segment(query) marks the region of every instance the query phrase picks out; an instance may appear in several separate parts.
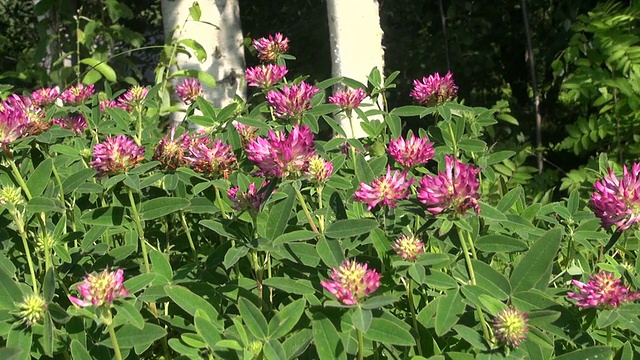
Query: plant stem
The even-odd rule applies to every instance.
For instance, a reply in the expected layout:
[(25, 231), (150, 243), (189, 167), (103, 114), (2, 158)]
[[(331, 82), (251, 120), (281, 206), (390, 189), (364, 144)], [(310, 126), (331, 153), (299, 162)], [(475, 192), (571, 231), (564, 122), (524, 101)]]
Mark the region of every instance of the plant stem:
[(607, 341), (607, 346), (611, 347), (612, 345), (612, 327), (613, 326), (609, 325), (606, 327)]
[(423, 356), (421, 345), (420, 335), (417, 320), (416, 311), (412, 291), (412, 282), (410, 279), (406, 280), (404, 278), (400, 278), (405, 285), (409, 307), (411, 312), (413, 327), (416, 333), (416, 345), (419, 356)]
[(110, 337), (113, 345), (113, 347), (115, 354), (116, 360), (123, 360), (123, 359), (119, 346), (116, 334), (115, 335), (115, 330), (113, 322), (114, 321), (110, 321), (107, 326), (109, 334)]
[(21, 238), (25, 252), (32, 282), (32, 286), (34, 294), (38, 294), (38, 286), (35, 273), (34, 265), (31, 254), (27, 239), (27, 235), (25, 230), (24, 223), (22, 216), (16, 209), (12, 213), (16, 227), (21, 237)]
[(359, 360), (363, 360), (364, 358), (364, 340), (362, 331), (358, 329), (356, 329), (356, 331), (358, 342), (358, 352), (357, 359)]
[(304, 198), (301, 193), (300, 190), (295, 187), (294, 187), (296, 194), (296, 196), (302, 208), (313, 231), (317, 234), (319, 234), (319, 232), (312, 217), (304, 199)]
[(27, 200), (31, 200), (32, 196), (28, 187), (14, 161), (12, 158), (9, 162), (10, 165), (15, 179), (18, 183), (19, 185), (25, 193)]
[[(317, 189), (318, 201), (318, 207), (319, 209), (323, 209), (323, 200), (322, 196), (323, 190), (323, 186), (319, 185)], [(320, 232), (324, 234), (325, 228), (325, 220), (324, 215), (318, 215), (319, 227)]]
[(184, 211), (180, 210), (179, 213), (180, 218), (183, 229), (185, 231), (190, 247), (193, 252), (195, 257), (197, 258), (197, 252), (189, 229), (186, 220), (184, 213)]
[(143, 257), (146, 273), (150, 273), (150, 266), (149, 259), (146, 247), (146, 243), (143, 226), (138, 212), (133, 194), (130, 188), (126, 191), (128, 191), (128, 195), (131, 205), (132, 214), (138, 231), (138, 235), (142, 249)]
[(221, 194), (218, 187), (216, 186), (214, 186), (216, 198), (216, 205), (218, 206), (221, 213), (222, 217), (226, 219), (227, 217), (227, 215), (225, 211), (224, 210), (224, 205), (222, 201)]
[[(466, 242), (467, 238), (465, 235), (465, 231), (458, 227), (457, 229), (459, 238), (463, 251), (468, 272), (469, 272), (470, 282), (473, 285), (477, 285), (475, 273), (469, 252), (469, 250)], [(483, 331), (483, 335), (488, 344), (492, 345), (493, 341), (490, 330), (481, 308), (476, 306), (476, 311), (480, 320)], [(468, 240), (471, 242), (470, 235)]]
[(452, 124), (450, 119), (448, 122), (447, 120), (449, 130), (451, 137), (453, 153), (454, 157), (457, 158), (458, 156), (457, 142), (456, 138), (455, 133), (453, 130)]

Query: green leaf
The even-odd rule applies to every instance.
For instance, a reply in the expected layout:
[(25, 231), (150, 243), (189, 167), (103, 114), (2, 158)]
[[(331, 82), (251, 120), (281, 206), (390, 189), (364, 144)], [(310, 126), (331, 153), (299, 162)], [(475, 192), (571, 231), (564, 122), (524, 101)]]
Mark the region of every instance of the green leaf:
[(178, 211), (185, 208), (190, 205), (189, 200), (183, 198), (173, 197), (159, 197), (143, 202), (140, 206), (140, 218), (143, 220), (155, 219)]
[(269, 339), (278, 339), (288, 334), (298, 322), (304, 312), (306, 304), (306, 300), (303, 298), (295, 301), (278, 311), (274, 317), (270, 321), (268, 326)]
[(279, 236), (273, 241), (273, 245), (279, 245), (299, 241), (303, 241), (316, 238), (317, 234), (311, 231), (305, 230), (298, 230), (294, 231), (288, 232)]
[(610, 359), (613, 354), (612, 349), (606, 346), (595, 346), (587, 348), (578, 350), (568, 353), (562, 355), (555, 358), (555, 360), (574, 360), (597, 359)]
[(274, 339), (271, 339), (264, 345), (263, 350), (266, 360), (277, 360), (286, 359), (286, 351), (282, 345), (279, 341)]
[(421, 106), (409, 105), (408, 106), (404, 106), (398, 107), (393, 109), (390, 113), (401, 117), (418, 116), (419, 116), (424, 112), (426, 108)]
[(378, 227), (377, 221), (370, 219), (347, 219), (343, 220), (339, 220), (330, 225), (324, 234), (328, 237), (336, 239), (341, 239), (356, 236), (367, 233)]
[(294, 333), (286, 338), (282, 345), (287, 355), (285, 359), (295, 359), (299, 356), (303, 354), (310, 344), (313, 339), (313, 330), (306, 328)]
[(83, 58), (80, 62), (87, 65), (91, 66), (92, 68), (96, 70), (109, 81), (113, 82), (117, 81), (116, 73), (113, 68), (109, 66), (106, 62), (103, 62), (99, 60), (91, 58)]
[(52, 172), (53, 166), (53, 159), (49, 158), (40, 163), (36, 169), (29, 175), (27, 182), (27, 186), (30, 192), (32, 197), (37, 197), (41, 196), (50, 180)]
[(53, 356), (55, 342), (54, 331), (55, 328), (50, 315), (47, 311), (43, 318), (43, 331), (42, 344), (44, 351), (45, 355), (49, 356), (49, 357)]
[(238, 309), (243, 320), (249, 331), (254, 336), (259, 339), (267, 339), (268, 331), (268, 325), (266, 320), (263, 315), (257, 307), (251, 302), (245, 298), (240, 298), (238, 305)]
[(76, 190), (80, 185), (84, 183), (91, 178), (96, 174), (95, 170), (90, 168), (86, 168), (74, 173), (66, 178), (63, 182), (62, 186), (64, 190), (65, 194), (69, 194)]
[(480, 349), (484, 351), (489, 350), (482, 336), (475, 330), (463, 325), (455, 325), (453, 328), (461, 337), (476, 349)]
[(45, 274), (43, 285), (43, 293), (45, 302), (48, 303), (52, 301), (55, 294), (56, 284), (55, 276), (53, 268), (48, 268)]
[(324, 263), (330, 267), (339, 267), (344, 260), (344, 253), (338, 240), (329, 240), (323, 237), (317, 242), (316, 246), (316, 250), (318, 254)]
[(149, 273), (147, 274), (141, 274), (127, 280), (124, 283), (125, 288), (129, 290), (130, 293), (135, 293), (142, 289), (153, 282), (156, 279), (157, 275), (153, 273)]
[(360, 305), (364, 309), (375, 309), (386, 306), (392, 304), (398, 300), (397, 296), (389, 295), (378, 295), (367, 299)]
[(90, 210), (86, 212), (80, 217), (80, 221), (87, 225), (112, 226), (118, 226), (122, 225), (124, 217), (125, 208), (118, 206), (114, 206), (112, 207), (103, 207)]
[(163, 277), (169, 282), (173, 278), (173, 271), (170, 263), (167, 257), (163, 254), (156, 250), (150, 250), (149, 255), (151, 261), (153, 273)]
[(538, 239), (520, 260), (512, 272), (510, 280), (512, 286), (513, 292), (524, 291), (531, 289), (538, 285), (541, 290), (546, 288), (550, 277), (551, 266), (560, 246), (562, 235), (562, 229), (556, 228), (548, 231)]
[(78, 340), (74, 339), (71, 342), (71, 346), (70, 346), (72, 358), (75, 360), (94, 360), (84, 346)]
[[(150, 323), (145, 323), (144, 328), (141, 330), (132, 325), (126, 324), (116, 330), (116, 336), (118, 340), (118, 344), (121, 349), (125, 349), (136, 348), (136, 353), (141, 353), (138, 349), (146, 349), (157, 340), (167, 335), (166, 331), (163, 327)], [(108, 338), (100, 343), (110, 348), (114, 348), (110, 338)]]
[(408, 330), (400, 326), (394, 322), (384, 318), (373, 318), (370, 326), (368, 330), (364, 335), (365, 338), (385, 344), (390, 344), (404, 346), (415, 346), (416, 341)]
[(513, 237), (497, 234), (489, 234), (481, 237), (475, 241), (475, 247), (479, 250), (486, 252), (497, 252), (495, 253), (504, 252), (509, 253), (523, 251), (527, 249), (528, 245), (524, 242), (520, 240)]
[(476, 277), (476, 284), (486, 290), (500, 300), (506, 300), (511, 292), (511, 286), (507, 278), (489, 265), (479, 260), (472, 259), (473, 266)]
[(272, 287), (283, 291), (290, 294), (307, 295), (313, 295), (316, 291), (313, 286), (309, 280), (301, 279), (294, 280), (294, 279), (278, 277), (272, 277), (267, 279), (263, 280), (263, 285), (268, 287)]
[(289, 220), (294, 203), (296, 199), (295, 191), (291, 185), (287, 185), (280, 192), (286, 194), (287, 198), (284, 199), (271, 206), (266, 225), (266, 238), (273, 241), (283, 234)]
[(391, 132), (391, 136), (394, 138), (397, 138), (401, 136), (402, 132), (402, 125), (401, 120), (399, 116), (395, 114), (391, 114), (387, 116), (385, 116), (385, 121), (387, 125)]
[(457, 289), (447, 292), (447, 296), (441, 296), (438, 303), (435, 321), (435, 331), (438, 336), (442, 336), (448, 332), (458, 321), (463, 312), (466, 307), (460, 293)]
[(520, 197), (522, 195), (523, 191), (522, 187), (516, 187), (505, 194), (499, 201), (497, 206), (497, 210), (503, 213), (507, 212), (517, 201)]
[(365, 333), (367, 332), (372, 322), (373, 318), (372, 311), (368, 309), (364, 309), (360, 306), (356, 306), (353, 310), (351, 318), (353, 326), (357, 329)]
[(369, 183), (373, 181), (375, 177), (373, 172), (370, 167), (365, 158), (362, 154), (356, 152), (356, 170), (355, 168), (356, 177), (359, 182)]
[(128, 301), (124, 301), (118, 303), (115, 307), (117, 314), (125, 319), (125, 323), (130, 324), (137, 328), (141, 330), (145, 327), (145, 322), (140, 312), (135, 306)]
[(198, 21), (200, 20), (201, 14), (202, 14), (201, 9), (197, 1), (193, 3), (193, 4), (189, 9), (190, 14), (193, 19), (193, 20)]
[(22, 293), (18, 285), (8, 273), (4, 269), (0, 269), (0, 309), (13, 310), (15, 307), (15, 303), (20, 303), (22, 300)]
[(203, 46), (199, 43), (196, 41), (192, 39), (180, 39), (178, 42), (193, 50), (194, 54), (199, 62), (201, 63), (205, 61), (207, 57), (207, 53)]
[(219, 315), (218, 311), (213, 306), (213, 305), (201, 297), (192, 292), (188, 289), (182, 286), (172, 285), (166, 285), (164, 288), (165, 293), (180, 307), (188, 313), (195, 317), (196, 310), (201, 309), (209, 316), (209, 320), (216, 320)]
[(346, 359), (346, 353), (335, 327), (331, 321), (322, 314), (320, 313), (315, 315), (312, 321), (313, 337), (318, 359), (323, 360), (327, 360)]
[(479, 202), (481, 211), (480, 212), (480, 216), (487, 219), (499, 221), (506, 221), (507, 219), (505, 215), (502, 212), (495, 208), (483, 202)]
[(197, 333), (200, 335), (210, 349), (213, 350), (221, 339), (220, 330), (215, 327), (209, 320), (205, 318), (200, 316), (195, 316), (195, 325)]
[(20, 322), (15, 323), (6, 336), (6, 342), (5, 346), (9, 348), (13, 348), (22, 349), (23, 351), (17, 359), (23, 360), (27, 360), (31, 359), (30, 351), (32, 344), (32, 330), (25, 328)]
[(27, 210), (33, 213), (46, 212), (63, 212), (62, 204), (60, 202), (57, 198), (35, 197), (28, 201), (27, 206)]

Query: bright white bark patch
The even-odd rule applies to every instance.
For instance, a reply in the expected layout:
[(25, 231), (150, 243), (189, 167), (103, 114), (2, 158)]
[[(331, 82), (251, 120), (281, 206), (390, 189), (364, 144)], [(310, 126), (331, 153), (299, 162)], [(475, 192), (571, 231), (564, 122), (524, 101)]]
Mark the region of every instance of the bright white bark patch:
[(175, 27), (184, 27), (175, 31), (174, 36), (180, 39), (193, 39), (203, 46), (207, 54), (206, 60), (201, 64), (195, 57), (184, 54), (177, 54), (177, 65), (179, 69), (195, 69), (207, 72), (216, 79), (216, 88), (211, 88), (203, 85), (204, 96), (216, 107), (223, 107), (232, 102), (234, 95), (245, 97), (246, 85), (244, 79), (244, 53), (239, 8), (237, 0), (198, 0), (202, 15), (199, 22), (189, 19), (185, 25), (185, 21), (189, 16), (189, 9), (193, 4), (193, 0), (162, 0), (162, 10), (165, 33), (167, 37)]
[[(380, 26), (379, 5), (377, 0), (328, 0), (327, 3), (332, 52), (332, 76), (337, 77), (342, 76), (351, 78), (366, 84), (368, 75), (373, 67), (377, 67), (382, 73), (384, 66), (384, 52), (382, 46), (382, 40), (383, 32)], [(363, 137), (367, 136), (359, 125), (361, 119), (354, 119), (354, 134), (351, 133), (349, 120), (341, 116), (338, 120), (348, 136), (357, 137)]]

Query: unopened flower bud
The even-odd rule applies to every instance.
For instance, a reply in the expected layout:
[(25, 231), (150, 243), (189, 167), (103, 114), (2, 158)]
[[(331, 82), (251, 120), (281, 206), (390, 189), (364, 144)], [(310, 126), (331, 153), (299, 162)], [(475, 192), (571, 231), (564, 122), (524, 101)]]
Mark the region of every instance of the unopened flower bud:
[(38, 295), (27, 295), (21, 303), (17, 304), (18, 310), (15, 314), (27, 325), (30, 326), (38, 322), (44, 315), (47, 306), (43, 298)]

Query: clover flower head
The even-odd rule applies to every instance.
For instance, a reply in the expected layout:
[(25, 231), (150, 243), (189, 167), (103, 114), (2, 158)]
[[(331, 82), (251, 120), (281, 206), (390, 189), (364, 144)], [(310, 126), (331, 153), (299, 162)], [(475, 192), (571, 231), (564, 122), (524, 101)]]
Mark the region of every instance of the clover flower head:
[(48, 249), (53, 249), (56, 243), (56, 240), (51, 233), (47, 231), (44, 231), (37, 234), (36, 239), (36, 244), (35, 248), (39, 253), (44, 254), (47, 248)]
[(229, 171), (234, 170), (237, 166), (237, 161), (230, 145), (224, 144), (222, 140), (214, 140), (212, 141), (200, 141), (192, 142), (188, 154), (183, 158), (189, 163), (191, 168), (196, 171), (211, 176), (218, 176), (223, 175), (227, 177)]
[(321, 285), (328, 291), (336, 297), (336, 299), (346, 305), (356, 305), (365, 297), (379, 288), (381, 276), (375, 269), (368, 269), (368, 264), (363, 264), (347, 259), (340, 267), (332, 269), (330, 280), (321, 281)]
[(245, 69), (245, 76), (247, 80), (247, 84), (250, 86), (266, 89), (278, 83), (287, 74), (288, 70), (284, 65), (268, 64)]
[(83, 103), (89, 99), (95, 92), (94, 86), (93, 84), (86, 86), (80, 83), (75, 86), (69, 88), (62, 92), (60, 96), (64, 103), (68, 105), (78, 105)]
[(200, 81), (195, 78), (187, 78), (180, 84), (175, 87), (176, 94), (184, 104), (190, 105), (194, 103), (198, 97), (203, 97), (204, 95)]
[(401, 137), (397, 139), (391, 140), (388, 146), (388, 150), (390, 154), (397, 162), (406, 167), (409, 168), (426, 163), (433, 158), (435, 151), (433, 145), (428, 138), (416, 138), (413, 134), (405, 140)]
[(465, 164), (453, 157), (448, 155), (445, 157), (446, 167), (445, 172), (437, 175), (427, 175), (420, 182), (417, 196), (418, 200), (427, 206), (427, 210), (433, 214), (436, 215), (448, 210), (451, 210), (459, 215), (465, 214), (467, 210), (474, 209), (477, 215), (481, 211), (477, 200), (480, 196), (478, 193), (479, 183), (478, 174), (481, 170), (470, 164)]
[(47, 305), (44, 299), (40, 295), (32, 294), (24, 297), (22, 302), (17, 304), (17, 310), (15, 314), (18, 318), (22, 320), (25, 325), (31, 326), (37, 323), (44, 317)]
[(576, 306), (587, 308), (593, 307), (614, 308), (619, 306), (624, 302), (637, 300), (640, 296), (640, 292), (631, 292), (627, 287), (623, 285), (620, 279), (615, 279), (614, 274), (603, 271), (601, 273), (591, 276), (588, 282), (584, 283), (576, 280), (572, 280), (572, 284), (578, 288), (578, 292), (568, 292), (568, 297), (577, 300)]
[(310, 174), (310, 181), (318, 185), (324, 184), (329, 178), (333, 172), (333, 164), (329, 161), (328, 161), (317, 155), (313, 155), (309, 160), (308, 176)]
[(99, 104), (101, 112), (106, 112), (104, 111), (108, 108), (119, 108), (125, 111), (130, 112), (132, 111), (132, 108), (126, 104), (122, 102), (115, 100), (100, 100)]
[(392, 171), (389, 165), (386, 174), (374, 180), (371, 184), (361, 183), (358, 191), (354, 192), (354, 200), (361, 202), (367, 205), (369, 210), (380, 204), (388, 206), (392, 208), (396, 206), (398, 201), (407, 198), (410, 193), (410, 187), (414, 179), (408, 180), (406, 171)]
[(70, 301), (81, 307), (87, 307), (91, 306), (98, 307), (103, 306), (110, 307), (115, 299), (129, 295), (129, 291), (124, 286), (124, 273), (122, 269), (111, 272), (105, 269), (101, 274), (90, 274), (85, 277), (82, 283), (76, 287), (81, 297), (69, 296)]
[(264, 39), (264, 37), (256, 40), (253, 40), (253, 44), (256, 49), (258, 53), (258, 57), (261, 61), (266, 62), (272, 62), (276, 60), (279, 55), (287, 53), (289, 50), (289, 39), (279, 32), (274, 35), (270, 35)]
[(280, 178), (297, 178), (306, 173), (309, 167), (309, 160), (315, 153), (312, 131), (307, 127), (295, 125), (289, 134), (279, 132), (269, 131), (267, 139), (260, 137), (248, 142), (245, 149), (249, 159), (257, 165), (260, 169), (258, 174), (262, 176), (274, 176)]
[(95, 145), (93, 149), (93, 160), (88, 164), (98, 171), (98, 176), (111, 175), (125, 172), (138, 165), (144, 158), (144, 147), (139, 146), (130, 138), (124, 135), (120, 135), (115, 137), (111, 137), (107, 136), (105, 141)]
[(185, 152), (188, 152), (191, 144), (191, 139), (188, 133), (184, 133), (175, 139), (171, 139), (168, 134), (160, 140), (154, 151), (153, 160), (161, 161), (160, 162), (164, 168), (168, 168), (174, 170), (180, 167), (185, 167), (189, 164), (185, 156)]
[(356, 89), (352, 89), (348, 88), (348, 89), (340, 91), (335, 92), (333, 96), (329, 96), (328, 100), (331, 103), (340, 106), (343, 110), (348, 111), (358, 108), (367, 95), (364, 89), (360, 88)]
[(236, 121), (233, 125), (239, 134), (243, 143), (246, 143), (251, 140), (255, 139), (258, 128), (253, 126), (248, 125), (237, 122)]
[(424, 243), (417, 237), (413, 235), (409, 236), (405, 235), (401, 235), (395, 242), (392, 246), (396, 253), (401, 256), (403, 260), (415, 261), (420, 254), (424, 253)]
[(41, 88), (36, 90), (31, 93), (31, 97), (34, 103), (40, 107), (44, 107), (52, 104), (56, 101), (60, 94), (59, 87), (54, 87), (50, 88)]
[(283, 119), (294, 118), (299, 118), (303, 113), (311, 108), (311, 100), (316, 93), (319, 92), (319, 88), (303, 82), (299, 84), (284, 85), (282, 90), (271, 90), (267, 93), (266, 98), (268, 103), (274, 110), (275, 116)]
[(439, 73), (435, 73), (427, 77), (423, 77), (422, 81), (418, 80), (413, 80), (413, 88), (409, 95), (421, 105), (436, 105), (453, 99), (456, 97), (458, 88), (454, 82), (453, 77), (451, 72), (447, 72), (445, 76), (441, 77)]
[(633, 163), (630, 172), (626, 164), (623, 169), (623, 174), (621, 178), (617, 177), (611, 168), (608, 169), (608, 175), (601, 179), (596, 181), (594, 185), (595, 190), (591, 197), (590, 206), (594, 213), (601, 221), (603, 227), (609, 228), (615, 225), (618, 231), (624, 231), (640, 221), (640, 163)]
[[(231, 208), (237, 211), (248, 211), (255, 215), (259, 211), (260, 207), (264, 200), (266, 193), (260, 193), (255, 183), (250, 183), (246, 192), (240, 192), (239, 187), (231, 187), (228, 191), (227, 195), (233, 204)], [(261, 188), (264, 188), (269, 182), (264, 182)]]
[(520, 346), (521, 342), (525, 340), (529, 329), (527, 323), (528, 318), (527, 314), (520, 311), (516, 308), (510, 307), (499, 312), (493, 322), (494, 334), (497, 340), (506, 346), (516, 348)]
[(23, 196), (20, 188), (13, 185), (9, 185), (7, 186), (3, 186), (0, 190), (0, 204), (5, 205), (9, 204), (15, 206), (17, 206), (25, 203), (25, 200)]
[(145, 87), (138, 86), (134, 86), (126, 92), (116, 100), (121, 104), (121, 108), (133, 108), (141, 104), (145, 99), (149, 91), (149, 89)]
[(60, 119), (52, 119), (52, 123), (60, 126), (64, 129), (70, 130), (74, 132), (79, 135), (82, 135), (88, 126), (86, 119), (83, 115), (75, 115)]

